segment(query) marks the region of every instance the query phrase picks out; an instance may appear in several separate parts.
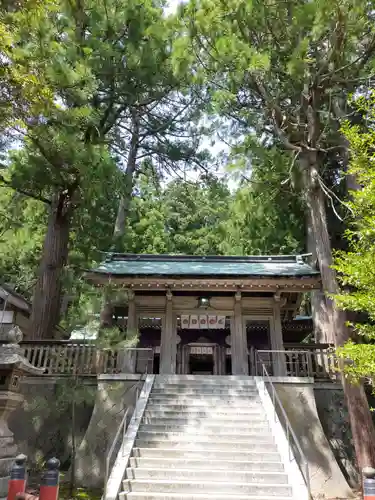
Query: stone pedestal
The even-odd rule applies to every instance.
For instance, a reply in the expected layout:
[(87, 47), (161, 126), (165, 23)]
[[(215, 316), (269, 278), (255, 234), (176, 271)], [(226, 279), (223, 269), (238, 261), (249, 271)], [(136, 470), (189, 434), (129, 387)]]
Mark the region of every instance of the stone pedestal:
[(23, 357), (23, 351), (17, 343), (22, 339), (22, 334), (18, 327), (14, 327), (7, 335), (6, 339), (0, 343), (0, 499), (7, 497), (9, 475), (9, 471), (13, 463), (18, 451), (14, 441), (14, 437), (8, 426), (9, 415), (23, 402), (23, 397), (19, 392), (21, 379), (25, 374), (40, 375), (43, 373), (43, 369), (36, 368), (29, 364), (27, 360)]
[(133, 349), (123, 349), (125, 350), (119, 352), (118, 355), (118, 364), (122, 373), (134, 374), (136, 371), (137, 352)]

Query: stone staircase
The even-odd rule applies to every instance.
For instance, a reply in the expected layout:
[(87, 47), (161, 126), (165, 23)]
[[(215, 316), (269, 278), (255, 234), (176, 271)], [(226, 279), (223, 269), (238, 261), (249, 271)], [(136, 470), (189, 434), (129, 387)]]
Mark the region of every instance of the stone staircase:
[(170, 377), (156, 376), (154, 384), (139, 428), (120, 496), (124, 500), (199, 500), (297, 500), (274, 439), (254, 379), (250, 378), (196, 376), (192, 377)]

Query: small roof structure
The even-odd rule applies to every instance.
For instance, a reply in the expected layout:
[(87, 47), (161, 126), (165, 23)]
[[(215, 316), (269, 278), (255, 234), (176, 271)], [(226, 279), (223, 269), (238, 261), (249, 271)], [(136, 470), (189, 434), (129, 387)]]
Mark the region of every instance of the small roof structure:
[(122, 284), (137, 289), (142, 289), (145, 285), (150, 289), (159, 288), (181, 287), (183, 283), (195, 288), (224, 285), (236, 288), (250, 286), (266, 287), (278, 283), (287, 287), (300, 286), (308, 288), (320, 288), (320, 273), (307, 263), (306, 256), (301, 255), (277, 256), (204, 256), (170, 255), (130, 254), (108, 253), (105, 260), (95, 269), (89, 271), (86, 276), (88, 280), (95, 284), (103, 284), (109, 281)]
[[(4, 330), (6, 331), (12, 328), (13, 323), (20, 326), (27, 339), (28, 334), (29, 320), (32, 309), (32, 304), (19, 293), (14, 290), (9, 284), (0, 283), (0, 335)], [(65, 337), (67, 335), (64, 329), (57, 325), (54, 327), (53, 338)], [(10, 318), (9, 322), (4, 320), (7, 311), (13, 311), (14, 313)]]
[(30, 315), (31, 309), (31, 303), (25, 299), (22, 295), (15, 291), (8, 285), (1, 283), (0, 286), (0, 299), (1, 299), (8, 304), (12, 305), (13, 307), (22, 311)]

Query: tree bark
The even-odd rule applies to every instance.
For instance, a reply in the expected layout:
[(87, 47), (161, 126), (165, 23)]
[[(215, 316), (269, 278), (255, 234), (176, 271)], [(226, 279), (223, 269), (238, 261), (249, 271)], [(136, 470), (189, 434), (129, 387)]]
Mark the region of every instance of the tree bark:
[[(328, 343), (332, 342), (333, 336), (331, 332), (330, 313), (328, 310), (331, 305), (326, 299), (324, 292), (321, 290), (316, 290), (311, 293), (311, 307), (314, 329), (314, 338), (316, 343)], [(306, 215), (307, 233), (307, 251), (312, 255), (311, 259), (314, 265), (317, 265), (317, 259), (316, 244), (313, 232), (312, 225), (311, 214), (308, 210)]]
[(111, 328), (113, 325), (113, 307), (111, 301), (111, 299), (106, 291), (104, 293), (103, 300), (103, 304), (100, 313), (100, 328)]
[(38, 273), (37, 281), (34, 292), (30, 322), (30, 330), (31, 338), (36, 339), (42, 339), (53, 338), (53, 330), (59, 321), (61, 301), (62, 281), (62, 274), (67, 261), (71, 218), (71, 211), (65, 206), (66, 194), (60, 194), (55, 196), (51, 204), (46, 236), (45, 237), (41, 261)]
[[(332, 267), (333, 261), (331, 244), (328, 229), (324, 196), (319, 182), (319, 159), (316, 152), (309, 151), (300, 154), (300, 161), (305, 177), (305, 189), (307, 206), (310, 215), (312, 234), (314, 238), (316, 247), (316, 255), (321, 274), (323, 287), (329, 307), (327, 311), (331, 326), (329, 340), (337, 347), (342, 346), (350, 337), (350, 331), (346, 324), (346, 313), (338, 308), (333, 300), (327, 296), (339, 294), (339, 287), (335, 271)], [(358, 468), (362, 470), (365, 466), (375, 466), (375, 431), (366, 395), (363, 386), (351, 384), (342, 374), (342, 382), (348, 408), (353, 440), (355, 448)]]
[(126, 168), (124, 174), (124, 181), (125, 183), (124, 192), (119, 202), (118, 210), (113, 235), (114, 249), (117, 251), (121, 251), (122, 242), (121, 241), (125, 233), (126, 223), (128, 216), (130, 206), (134, 175), (136, 168), (136, 163), (139, 146), (139, 118), (135, 111), (132, 112), (132, 134), (128, 158)]

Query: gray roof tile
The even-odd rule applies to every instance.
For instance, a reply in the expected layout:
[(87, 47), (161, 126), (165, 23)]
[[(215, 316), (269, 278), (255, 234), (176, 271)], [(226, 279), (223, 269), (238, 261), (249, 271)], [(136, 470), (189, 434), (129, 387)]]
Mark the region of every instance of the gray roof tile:
[(209, 256), (205, 257), (174, 255), (118, 254), (108, 254), (107, 259), (101, 263), (97, 269), (91, 271), (96, 273), (123, 276), (213, 276), (223, 276), (239, 276), (243, 277), (250, 276), (316, 276), (320, 273), (314, 269), (300, 256), (265, 256), (235, 257)]

